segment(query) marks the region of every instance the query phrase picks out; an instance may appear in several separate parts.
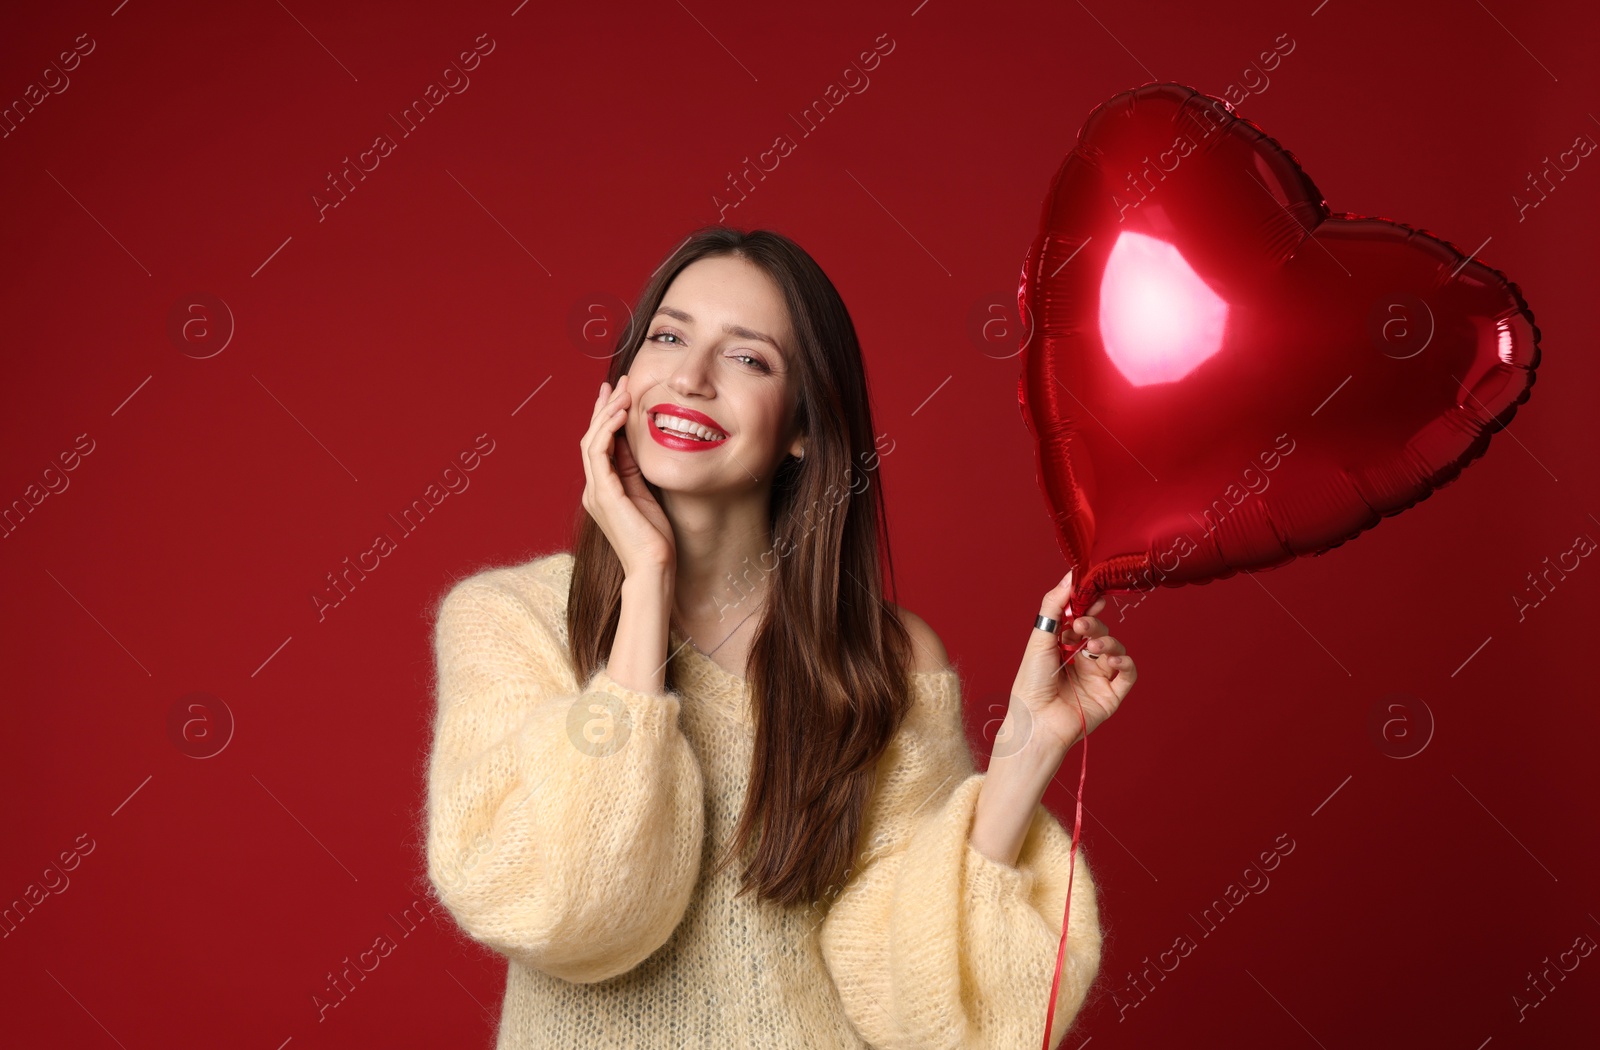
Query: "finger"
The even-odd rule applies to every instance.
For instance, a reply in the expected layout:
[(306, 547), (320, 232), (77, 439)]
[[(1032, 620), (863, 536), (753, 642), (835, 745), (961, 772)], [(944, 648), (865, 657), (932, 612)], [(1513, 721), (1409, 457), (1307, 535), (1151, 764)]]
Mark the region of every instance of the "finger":
[(1085, 651), (1098, 655), (1120, 655), (1125, 654), (1126, 650), (1122, 643), (1113, 637), (1106, 635), (1093, 638), (1085, 645)]
[(607, 423), (620, 418), (622, 422), (626, 421), (627, 415), (634, 400), (629, 384), (629, 376), (625, 374), (619, 378), (618, 383), (608, 400)]
[(580, 451), (588, 485), (592, 487), (597, 479), (593, 470), (594, 462), (594, 449), (608, 401), (608, 383), (602, 382), (591, 416), (590, 423), (580, 440)]
[(619, 412), (625, 414), (631, 399), (631, 393), (627, 388), (627, 375), (620, 377), (616, 388), (610, 388), (610, 383), (603, 383), (591, 422), (591, 432), (597, 434), (605, 431), (610, 424), (615, 421)]
[(613, 414), (616, 406), (626, 403), (630, 393), (626, 389), (628, 376), (620, 377), (615, 388), (608, 382), (603, 382), (591, 417), (591, 425), (600, 420), (608, 418)]
[(1070, 594), (1072, 583), (1072, 575), (1070, 571), (1058, 584), (1043, 596), (1040, 605), (1040, 615), (1056, 622), (1056, 630), (1048, 630), (1035, 625), (1030, 632), (1029, 644), (1030, 650), (1042, 650), (1056, 645), (1065, 608)]
[[(1078, 610), (1080, 596), (1074, 593), (1069, 588), (1069, 594), (1067, 606), (1067, 610), (1086, 615), (1093, 615), (1101, 611), (1105, 606), (1107, 600), (1105, 596), (1098, 597), (1092, 607), (1086, 610)], [(1069, 577), (1074, 574), (1069, 573)]]
[(624, 491), (635, 497), (643, 495), (645, 491), (641, 470), (624, 431), (618, 431), (615, 440), (615, 469), (623, 484)]
[(1091, 675), (1109, 680), (1115, 676), (1117, 669), (1109, 664), (1109, 659), (1098, 654), (1091, 652), (1086, 646), (1076, 651), (1073, 662), (1080, 674)]
[(599, 418), (612, 392), (609, 382), (604, 380), (600, 385), (595, 403), (592, 410), (591, 419), (591, 425)]
[(1112, 683), (1120, 688), (1118, 693), (1124, 697), (1137, 679), (1137, 670), (1132, 658), (1126, 655), (1117, 655), (1104, 658), (1099, 663), (1110, 663), (1110, 669), (1117, 674)]
[(626, 419), (625, 409), (614, 409), (610, 415), (597, 421), (595, 432), (589, 444), (588, 460), (596, 478), (601, 479), (602, 484), (616, 473), (612, 458), (616, 450), (616, 440), (619, 428), (623, 425)]
[[(614, 476), (611, 460), (613, 437), (617, 429), (625, 419), (625, 410), (618, 408), (598, 409), (583, 442), (583, 458), (587, 480), (590, 485), (605, 485), (608, 478)], [(614, 397), (605, 401), (609, 405), (615, 404)]]
[[(628, 497), (637, 503), (646, 503), (659, 505), (631, 451), (631, 446), (623, 435), (619, 437), (620, 447), (618, 458), (618, 472), (624, 492)], [(627, 460), (627, 466), (622, 464), (625, 453)]]
[(608, 406), (611, 398), (607, 383), (602, 383), (600, 392), (596, 400), (589, 425), (580, 441), (585, 463), (588, 464), (592, 451), (592, 446), (599, 433), (604, 420), (610, 413)]
[(1070, 626), (1072, 631), (1081, 637), (1090, 638), (1098, 637), (1108, 633), (1108, 628), (1104, 623), (1094, 616), (1080, 616), (1075, 619)]
[(627, 376), (623, 376), (616, 383), (616, 391), (611, 398), (611, 405), (622, 410), (622, 418), (627, 419), (627, 413), (634, 405), (634, 392), (627, 382)]
[(588, 495), (594, 491), (594, 477), (591, 465), (590, 447), (593, 440), (601, 405), (605, 395), (605, 384), (602, 383), (592, 413), (590, 423), (580, 438), (580, 458), (585, 476), (585, 505), (588, 501)]

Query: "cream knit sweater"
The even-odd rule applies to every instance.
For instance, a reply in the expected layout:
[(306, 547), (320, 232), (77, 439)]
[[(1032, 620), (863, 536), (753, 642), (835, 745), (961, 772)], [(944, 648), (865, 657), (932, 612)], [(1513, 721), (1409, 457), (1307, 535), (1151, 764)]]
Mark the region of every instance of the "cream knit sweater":
[[(577, 683), (566, 647), (565, 606), (574, 559), (565, 551), (518, 565), (484, 570), (453, 585), (436, 612), (437, 711), (428, 774), (427, 867), (439, 899), (469, 936), (510, 960), (496, 1048), (906, 1048), (1039, 1048), (1067, 888), (1070, 835), (1039, 806), (1014, 868), (989, 859), (967, 843), (983, 774), (975, 772), (964, 731), (959, 677), (954, 668), (911, 674), (915, 706), (883, 757), (852, 872), (818, 902), (787, 907), (735, 895), (740, 863), (709, 877), (743, 805), (753, 740), (749, 686), (671, 633), (673, 691), (650, 695), (623, 686), (601, 671)], [(1071, 921), (1051, 1044), (1064, 1036), (1100, 967), (1101, 940), (1095, 886), (1080, 846), (1073, 884)]]

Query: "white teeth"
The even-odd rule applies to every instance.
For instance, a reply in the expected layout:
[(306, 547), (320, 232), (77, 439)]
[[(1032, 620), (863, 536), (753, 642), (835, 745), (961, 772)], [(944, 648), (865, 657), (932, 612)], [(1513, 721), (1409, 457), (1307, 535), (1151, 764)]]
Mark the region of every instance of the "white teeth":
[(702, 425), (665, 414), (656, 414), (654, 418), (658, 429), (708, 441), (716, 440), (722, 437), (720, 433)]

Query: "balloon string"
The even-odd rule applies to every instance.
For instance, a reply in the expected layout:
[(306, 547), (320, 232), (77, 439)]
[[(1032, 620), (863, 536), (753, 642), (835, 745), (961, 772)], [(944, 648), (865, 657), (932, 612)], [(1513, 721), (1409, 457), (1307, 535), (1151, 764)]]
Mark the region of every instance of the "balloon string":
[[(1078, 787), (1076, 795), (1075, 816), (1070, 850), (1069, 877), (1063, 921), (1063, 926), (1051, 988), (1044, 1031), (1043, 1050), (1051, 1050), (1050, 1035), (1070, 925), (1072, 884), (1083, 814), (1083, 790), (1087, 769), (1087, 726), (1080, 699), (1075, 688), (1074, 697), (1080, 715), (1082, 758)], [(1065, 656), (1070, 662), (1087, 643), (1087, 639)]]

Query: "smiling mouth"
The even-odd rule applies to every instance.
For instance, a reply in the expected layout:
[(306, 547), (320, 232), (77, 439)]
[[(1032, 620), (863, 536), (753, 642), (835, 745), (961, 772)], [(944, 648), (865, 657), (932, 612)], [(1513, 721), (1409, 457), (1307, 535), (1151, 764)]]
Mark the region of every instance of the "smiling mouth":
[(666, 413), (650, 413), (649, 418), (656, 428), (664, 434), (674, 437), (711, 444), (726, 440), (727, 435), (719, 430)]

